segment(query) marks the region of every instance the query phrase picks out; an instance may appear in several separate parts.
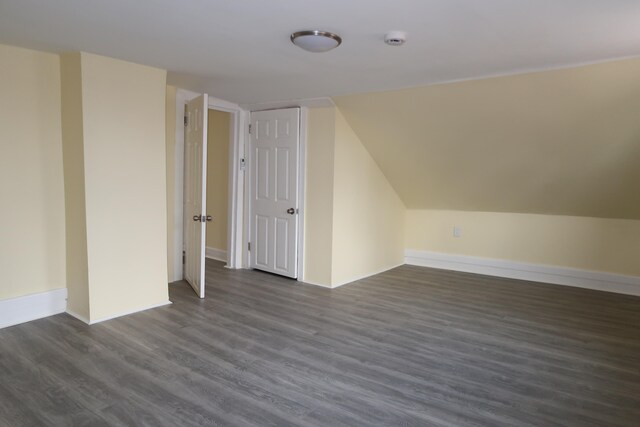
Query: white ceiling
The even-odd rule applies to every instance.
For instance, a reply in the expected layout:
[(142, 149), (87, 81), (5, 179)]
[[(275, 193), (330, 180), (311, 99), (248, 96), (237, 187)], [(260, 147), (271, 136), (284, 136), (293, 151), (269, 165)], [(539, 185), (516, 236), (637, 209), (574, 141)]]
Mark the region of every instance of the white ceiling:
[[(170, 83), (189, 89), (208, 92), (216, 97), (245, 104), (376, 91), (574, 65), (640, 55), (640, 0), (332, 0), (318, 1), (296, 0), (137, 0), (87, 1), (83, 0), (0, 0), (0, 42), (49, 51), (85, 51), (167, 69)], [(289, 33), (304, 29), (320, 29), (335, 32), (343, 37), (343, 45), (328, 53), (312, 54), (296, 47), (289, 42)], [(388, 47), (382, 40), (387, 30), (404, 30), (409, 33), (408, 42), (402, 47)]]

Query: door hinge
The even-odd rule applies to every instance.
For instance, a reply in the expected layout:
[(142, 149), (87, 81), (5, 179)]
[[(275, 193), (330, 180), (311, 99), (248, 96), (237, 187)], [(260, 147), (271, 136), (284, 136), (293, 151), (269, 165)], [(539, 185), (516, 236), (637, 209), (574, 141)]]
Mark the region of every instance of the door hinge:
[(188, 126), (188, 118), (185, 114), (184, 119), (184, 125), (185, 127)]
[(185, 264), (186, 262), (186, 253), (184, 250), (182, 253), (182, 264)]
[(248, 127), (249, 133), (250, 135), (252, 132), (252, 126), (250, 123)]
[(248, 251), (251, 251), (251, 244), (252, 243), (248, 242)]

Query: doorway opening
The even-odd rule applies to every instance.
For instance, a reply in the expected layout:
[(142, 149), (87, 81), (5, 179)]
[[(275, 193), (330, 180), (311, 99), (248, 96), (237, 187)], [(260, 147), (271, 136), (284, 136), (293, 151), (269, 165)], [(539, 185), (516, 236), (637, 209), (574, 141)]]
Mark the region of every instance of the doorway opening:
[[(243, 162), (245, 151), (246, 129), (249, 113), (235, 104), (206, 95), (178, 88), (175, 100), (175, 134), (173, 188), (172, 236), (173, 243), (170, 247), (170, 261), (174, 267), (169, 281), (174, 281), (186, 279), (200, 297), (204, 297), (204, 266), (207, 247), (221, 251), (209, 251), (209, 256), (220, 259), (226, 259), (226, 267), (234, 269), (246, 267), (245, 260), (246, 237), (243, 232), (244, 223), (245, 181)], [(220, 227), (219, 235), (226, 232), (226, 239), (206, 243), (206, 224), (209, 216), (213, 219), (207, 209), (206, 202), (207, 172), (207, 124), (210, 109), (227, 114), (229, 121), (227, 146), (228, 152), (226, 159), (218, 159), (221, 163), (226, 161), (227, 169), (226, 181), (228, 186), (226, 206), (219, 209), (226, 209), (226, 226)], [(225, 214), (216, 214), (217, 219), (223, 218)], [(223, 202), (217, 206), (224, 206)]]
[(230, 112), (209, 108), (207, 124), (207, 157), (206, 180), (206, 209), (207, 215), (212, 217), (211, 221), (206, 222), (205, 254), (206, 258), (222, 261), (228, 264), (229, 208), (229, 154), (233, 145), (232, 134), (232, 116)]

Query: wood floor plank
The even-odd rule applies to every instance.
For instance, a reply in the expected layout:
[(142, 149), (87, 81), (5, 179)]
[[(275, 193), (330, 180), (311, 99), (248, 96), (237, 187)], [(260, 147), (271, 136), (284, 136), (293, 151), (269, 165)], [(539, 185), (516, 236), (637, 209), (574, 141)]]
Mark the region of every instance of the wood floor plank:
[(640, 297), (411, 266), (402, 267), (331, 290), (256, 271), (225, 269), (219, 261), (206, 261), (207, 298), (201, 301), (184, 281), (170, 284), (171, 305), (89, 326), (64, 314), (0, 330), (0, 426), (76, 425), (155, 426), (237, 425), (248, 426), (378, 426), (640, 426)]

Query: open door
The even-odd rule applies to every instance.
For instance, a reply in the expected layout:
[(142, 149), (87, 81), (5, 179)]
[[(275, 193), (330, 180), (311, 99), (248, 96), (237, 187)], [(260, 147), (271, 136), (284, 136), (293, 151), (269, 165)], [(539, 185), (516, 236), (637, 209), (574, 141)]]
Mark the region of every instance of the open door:
[(251, 112), (251, 118), (251, 164), (250, 204), (250, 235), (251, 267), (257, 269), (297, 279), (298, 227), (298, 181), (299, 167), (298, 163), (300, 116), (300, 108)]
[(204, 94), (186, 103), (185, 161), (184, 206), (184, 216), (186, 224), (184, 244), (185, 244), (185, 278), (200, 298), (204, 298), (205, 290), (205, 230), (207, 218), (206, 209), (207, 141), (208, 95)]

